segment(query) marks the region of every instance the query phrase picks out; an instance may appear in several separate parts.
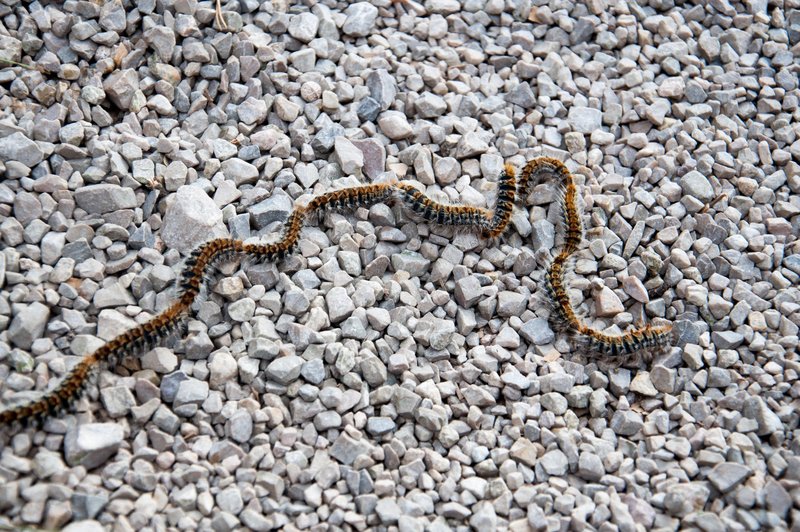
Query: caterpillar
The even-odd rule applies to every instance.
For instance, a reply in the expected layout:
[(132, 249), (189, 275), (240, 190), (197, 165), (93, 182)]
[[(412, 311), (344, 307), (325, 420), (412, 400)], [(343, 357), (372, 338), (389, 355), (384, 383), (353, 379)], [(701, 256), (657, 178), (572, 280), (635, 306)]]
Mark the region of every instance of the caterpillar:
[(312, 213), (371, 206), (378, 203), (397, 200), (430, 222), (451, 225), (473, 226), (490, 235), (501, 235), (507, 227), (515, 192), (513, 168), (508, 165), (501, 177), (496, 211), (459, 205), (450, 206), (437, 203), (406, 183), (386, 182), (347, 188), (316, 195), (305, 207), (296, 205), (284, 224), (282, 235), (277, 241), (265, 244), (247, 244), (240, 240), (220, 238), (203, 243), (193, 250), (186, 260), (181, 274), (176, 281), (178, 300), (166, 310), (149, 321), (118, 336), (81, 360), (56, 387), (38, 399), (0, 412), (0, 426), (19, 424), (39, 424), (48, 417), (66, 411), (80, 396), (100, 368), (113, 369), (118, 360), (136, 355), (154, 347), (181, 327), (190, 314), (192, 305), (204, 287), (204, 283), (216, 265), (237, 256), (243, 256), (264, 261), (279, 261), (291, 254), (297, 244), (306, 218)]
[(176, 281), (177, 300), (163, 312), (141, 325), (121, 334), (78, 362), (57, 386), (36, 400), (0, 411), (0, 426), (41, 423), (49, 416), (60, 414), (71, 408), (100, 368), (113, 369), (120, 359), (137, 355), (154, 347), (183, 326), (213, 269), (222, 262), (238, 256), (264, 261), (279, 261), (291, 254), (296, 246), (306, 219), (312, 214), (335, 210), (369, 207), (379, 203), (396, 201), (426, 221), (440, 225), (472, 228), (488, 239), (500, 238), (508, 227), (516, 200), (526, 198), (532, 185), (556, 177), (562, 181), (561, 202), (566, 233), (562, 248), (552, 261), (546, 273), (546, 289), (554, 303), (555, 315), (576, 336), (583, 338), (588, 350), (614, 356), (666, 345), (672, 326), (648, 326), (620, 335), (610, 335), (588, 328), (578, 317), (569, 300), (565, 278), (571, 256), (576, 252), (583, 238), (583, 230), (578, 207), (578, 191), (571, 174), (558, 159), (542, 157), (529, 161), (524, 167), (517, 182), (515, 168), (507, 163), (500, 175), (496, 202), (493, 210), (465, 205), (448, 205), (436, 202), (407, 182), (388, 182), (352, 187), (316, 195), (304, 206), (296, 205), (285, 222), (281, 236), (277, 241), (264, 244), (254, 244), (228, 238), (218, 238), (199, 245), (186, 259), (183, 271)]
[(585, 347), (589, 354), (615, 357), (635, 355), (647, 350), (657, 351), (667, 346), (670, 342), (672, 330), (671, 324), (656, 326), (648, 324), (643, 327), (620, 334), (607, 334), (591, 328), (584, 324), (575, 311), (570, 301), (567, 289), (566, 275), (571, 257), (578, 249), (583, 239), (583, 228), (578, 206), (578, 188), (571, 173), (562, 162), (553, 158), (543, 157), (530, 160), (522, 170), (520, 181), (520, 194), (524, 198), (531, 186), (553, 178), (560, 180), (560, 200), (565, 236), (561, 248), (551, 261), (545, 275), (545, 290), (552, 302), (553, 311), (551, 315), (551, 321), (556, 329), (565, 330), (571, 334), (576, 343)]

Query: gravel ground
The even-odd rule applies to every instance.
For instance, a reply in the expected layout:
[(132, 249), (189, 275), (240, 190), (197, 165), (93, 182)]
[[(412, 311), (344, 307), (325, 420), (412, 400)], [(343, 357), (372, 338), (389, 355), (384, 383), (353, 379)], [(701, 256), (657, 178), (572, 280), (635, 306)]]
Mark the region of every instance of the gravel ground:
[(540, 287), (548, 251), (558, 240), (558, 211), (551, 188), (542, 187), (514, 214), (512, 230), (498, 244), (421, 223), (389, 205), (324, 216), (305, 231), (299, 253), (278, 265), (223, 266), (183, 337), (99, 377), (76, 413), (49, 420), (42, 429), (0, 434), (0, 526), (79, 530), (252, 529), (546, 530), (785, 529), (800, 521), (798, 326), (800, 322), (800, 124), (798, 117), (799, 2), (711, 0), (706, 7), (685, 2), (473, 0), (265, 3), (249, 0), (222, 2), (224, 24), (216, 22), (213, 2), (190, 0), (24, 2), (0, 1), (0, 58), (38, 67), (0, 66), (0, 237), (0, 397), (6, 405), (52, 386), (78, 358), (169, 305), (182, 260), (195, 245), (218, 235), (259, 240), (277, 231), (296, 200), (337, 187), (398, 176), (420, 182), (430, 196), (491, 207), (501, 165), (544, 153), (565, 159), (580, 181), (588, 238), (575, 264), (574, 302), (595, 327), (617, 330), (658, 316), (674, 321), (678, 338), (668, 353), (625, 366), (591, 362), (550, 330)]

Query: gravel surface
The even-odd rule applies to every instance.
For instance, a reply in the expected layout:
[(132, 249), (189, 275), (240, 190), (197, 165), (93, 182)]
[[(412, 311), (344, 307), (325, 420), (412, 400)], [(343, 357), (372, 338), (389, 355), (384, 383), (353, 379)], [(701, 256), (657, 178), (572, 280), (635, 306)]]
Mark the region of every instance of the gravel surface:
[(559, 239), (559, 212), (552, 187), (540, 187), (513, 216), (511, 229), (499, 243), (421, 223), (394, 206), (323, 215), (305, 231), (298, 253), (279, 264), (223, 265), (181, 338), (101, 375), (75, 413), (50, 419), (42, 429), (0, 434), (0, 526), (73, 530), (270, 529), (528, 530), (783, 529), (800, 522), (800, 360), (797, 353), (800, 304), (800, 139), (798, 72), (800, 13), (797, 0), (691, 3), (660, 1), (409, 0), (357, 2), (222, 1), (224, 27), (215, 21), (214, 2), (191, 0), (19, 2), (0, 1), (0, 59), (37, 67), (0, 66), (0, 399), (7, 405), (53, 386), (81, 356), (169, 305), (185, 254), (216, 235), (259, 240), (278, 230), (295, 202), (334, 188), (398, 176), (416, 181), (432, 198), (491, 207), (501, 166), (544, 153), (565, 160), (580, 182), (587, 241), (576, 258), (572, 298), (587, 321), (613, 332), (658, 316), (674, 321), (677, 341), (666, 354), (625, 366), (588, 361), (549, 328), (540, 284), (548, 251)]

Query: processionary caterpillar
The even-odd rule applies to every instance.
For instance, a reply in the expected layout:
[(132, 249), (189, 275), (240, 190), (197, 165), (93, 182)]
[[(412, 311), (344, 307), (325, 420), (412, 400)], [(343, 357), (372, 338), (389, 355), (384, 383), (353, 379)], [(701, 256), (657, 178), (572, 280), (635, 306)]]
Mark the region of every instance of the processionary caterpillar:
[(298, 241), (306, 218), (314, 213), (335, 209), (350, 209), (395, 200), (430, 223), (473, 228), (488, 238), (499, 238), (508, 227), (515, 198), (525, 198), (532, 183), (543, 181), (545, 177), (558, 177), (564, 182), (562, 203), (566, 228), (565, 245), (552, 262), (547, 273), (547, 288), (555, 303), (556, 313), (576, 335), (584, 337), (589, 350), (612, 355), (624, 354), (666, 344), (671, 327), (646, 327), (618, 336), (609, 335), (590, 329), (580, 321), (570, 303), (565, 287), (564, 272), (569, 258), (577, 249), (582, 239), (582, 227), (577, 206), (577, 189), (569, 172), (561, 162), (550, 158), (538, 158), (527, 163), (517, 184), (514, 168), (507, 163), (500, 177), (496, 204), (493, 210), (463, 205), (447, 205), (436, 202), (408, 183), (389, 182), (353, 187), (317, 195), (305, 206), (296, 205), (284, 225), (282, 236), (278, 241), (266, 244), (247, 244), (240, 240), (221, 238), (209, 241), (197, 247), (186, 260), (184, 269), (177, 281), (179, 299), (157, 317), (118, 336), (81, 360), (55, 388), (36, 400), (0, 412), (0, 426), (39, 423), (48, 417), (68, 410), (102, 366), (111, 370), (120, 359), (133, 356), (154, 347), (181, 327), (191, 312), (191, 308), (216, 264), (236, 256), (249, 257), (265, 261), (278, 261), (291, 254)]
[(590, 353), (614, 357), (634, 354), (649, 349), (657, 350), (666, 346), (671, 338), (672, 325), (653, 326), (649, 324), (638, 329), (615, 335), (604, 333), (591, 328), (584, 324), (577, 315), (569, 299), (565, 277), (571, 256), (577, 251), (583, 238), (583, 228), (578, 208), (578, 190), (572, 175), (562, 162), (553, 158), (544, 157), (530, 160), (521, 171), (520, 190), (524, 194), (531, 185), (555, 177), (561, 181), (560, 200), (565, 231), (564, 244), (552, 260), (545, 277), (546, 290), (552, 299), (554, 311), (552, 320), (557, 328), (565, 329), (572, 334), (577, 343), (586, 347)]

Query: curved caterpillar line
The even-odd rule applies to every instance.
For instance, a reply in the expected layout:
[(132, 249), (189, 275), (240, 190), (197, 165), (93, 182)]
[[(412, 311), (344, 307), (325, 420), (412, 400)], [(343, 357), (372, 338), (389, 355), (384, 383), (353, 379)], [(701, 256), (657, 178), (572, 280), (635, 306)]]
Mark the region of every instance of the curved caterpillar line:
[(523, 197), (531, 186), (555, 177), (561, 182), (560, 199), (565, 231), (564, 244), (552, 260), (545, 275), (545, 288), (553, 303), (552, 321), (557, 329), (566, 329), (580, 345), (585, 346), (589, 353), (613, 357), (634, 355), (646, 350), (658, 350), (667, 346), (671, 340), (672, 324), (657, 326), (648, 324), (643, 327), (617, 335), (607, 334), (589, 327), (578, 317), (569, 299), (565, 278), (571, 257), (578, 249), (583, 239), (583, 227), (578, 208), (578, 188), (571, 173), (562, 162), (553, 158), (543, 157), (529, 161), (521, 171), (520, 190)]
[(183, 326), (191, 311), (191, 307), (201, 292), (214, 267), (221, 262), (237, 257), (249, 257), (264, 261), (279, 261), (291, 254), (298, 241), (306, 218), (314, 213), (371, 206), (381, 202), (398, 201), (428, 221), (437, 224), (475, 227), (488, 236), (500, 236), (506, 229), (511, 215), (516, 187), (513, 168), (508, 164), (500, 178), (497, 206), (494, 211), (468, 206), (442, 204), (430, 199), (407, 183), (379, 183), (348, 188), (320, 194), (312, 198), (306, 206), (296, 205), (285, 222), (281, 239), (267, 244), (248, 244), (236, 239), (221, 238), (205, 242), (194, 249), (186, 260), (183, 271), (176, 281), (179, 299), (166, 310), (149, 321), (118, 336), (81, 360), (55, 388), (45, 393), (41, 398), (0, 412), (0, 426), (39, 424), (49, 417), (67, 411), (82, 394), (93, 376), (102, 368), (113, 369), (119, 360), (137, 355), (154, 347)]
[(328, 192), (313, 197), (306, 206), (296, 205), (285, 222), (280, 240), (265, 244), (248, 244), (240, 240), (220, 238), (203, 243), (191, 252), (176, 283), (179, 298), (169, 308), (149, 321), (121, 334), (81, 360), (56, 387), (38, 399), (0, 412), (0, 426), (39, 424), (48, 417), (68, 411), (100, 368), (113, 369), (119, 360), (137, 355), (154, 347), (183, 326), (214, 267), (221, 262), (238, 257), (247, 257), (262, 261), (279, 261), (291, 254), (297, 244), (306, 219), (313, 213), (370, 206), (395, 200), (429, 223), (474, 228), (487, 238), (499, 238), (508, 227), (516, 198), (525, 199), (532, 185), (555, 176), (563, 182), (562, 201), (566, 230), (564, 246), (550, 264), (546, 275), (547, 289), (555, 303), (556, 315), (578, 336), (582, 336), (590, 350), (613, 355), (631, 353), (647, 348), (657, 347), (666, 343), (672, 326), (653, 327), (649, 326), (617, 336), (605, 334), (585, 326), (577, 316), (568, 298), (564, 278), (570, 257), (578, 248), (584, 235), (577, 205), (578, 191), (571, 174), (559, 160), (544, 157), (529, 161), (522, 171), (518, 182), (513, 166), (506, 164), (499, 180), (496, 204), (494, 210), (464, 205), (448, 205), (436, 202), (406, 182), (377, 183)]

